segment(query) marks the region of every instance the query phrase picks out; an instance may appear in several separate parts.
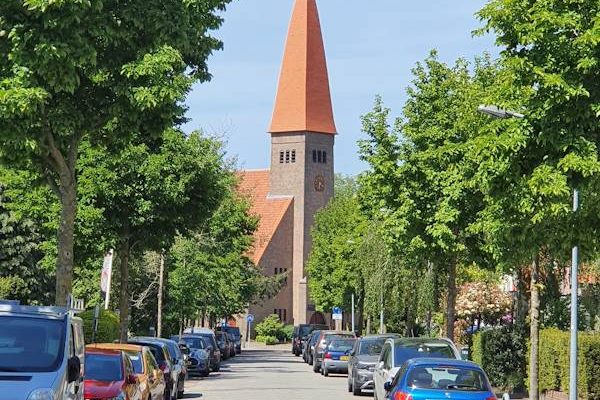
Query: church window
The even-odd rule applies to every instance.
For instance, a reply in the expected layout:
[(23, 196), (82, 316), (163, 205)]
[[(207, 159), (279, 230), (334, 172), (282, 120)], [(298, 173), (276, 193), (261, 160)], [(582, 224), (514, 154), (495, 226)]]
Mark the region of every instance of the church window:
[(289, 163), (290, 161), (290, 151), (288, 150), (286, 151), (285, 152), (285, 163)]
[(284, 163), (284, 153), (285, 152), (281, 151), (279, 153), (279, 161), (280, 163)]
[(294, 163), (296, 162), (296, 150), (292, 150), (291, 153), (291, 162)]
[(286, 322), (287, 320), (287, 309), (283, 309), (283, 321)]
[(321, 152), (323, 153), (322, 157), (322, 161), (325, 165), (327, 162), (327, 155), (326, 151)]
[(322, 152), (320, 149), (317, 153), (317, 155), (318, 163), (322, 163)]
[(313, 150), (312, 155), (314, 164), (315, 163), (317, 162), (317, 151), (315, 150)]

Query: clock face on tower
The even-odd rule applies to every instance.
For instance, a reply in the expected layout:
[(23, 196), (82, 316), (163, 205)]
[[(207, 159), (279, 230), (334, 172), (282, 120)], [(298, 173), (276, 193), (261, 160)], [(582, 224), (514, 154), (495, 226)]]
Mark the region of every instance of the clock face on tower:
[(314, 181), (314, 187), (317, 192), (323, 192), (325, 188), (325, 180), (323, 176), (321, 175), (317, 175)]

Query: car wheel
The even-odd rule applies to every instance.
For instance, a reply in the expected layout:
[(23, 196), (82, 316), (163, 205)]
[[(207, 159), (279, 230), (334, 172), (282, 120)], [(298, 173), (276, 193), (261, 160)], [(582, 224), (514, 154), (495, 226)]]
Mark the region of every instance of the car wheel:
[(326, 368), (322, 368), (322, 372), (323, 376), (328, 377), (329, 375), (328, 370)]
[(320, 372), (320, 369), (316, 362), (313, 359), (313, 371), (316, 373)]
[(213, 369), (213, 372), (219, 372), (220, 370), (220, 364), (216, 365)]
[(347, 384), (348, 392), (352, 392), (353, 388), (353, 383), (349, 375)]
[(179, 399), (183, 398), (184, 394), (184, 390), (180, 390), (182, 391), (178, 391), (177, 394), (177, 398)]

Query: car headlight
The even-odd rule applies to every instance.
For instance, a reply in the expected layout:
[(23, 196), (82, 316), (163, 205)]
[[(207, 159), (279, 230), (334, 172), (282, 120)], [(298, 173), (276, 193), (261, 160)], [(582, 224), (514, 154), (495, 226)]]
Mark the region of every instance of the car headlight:
[(55, 394), (53, 390), (48, 388), (46, 389), (37, 389), (31, 392), (28, 397), (28, 400), (55, 400)]

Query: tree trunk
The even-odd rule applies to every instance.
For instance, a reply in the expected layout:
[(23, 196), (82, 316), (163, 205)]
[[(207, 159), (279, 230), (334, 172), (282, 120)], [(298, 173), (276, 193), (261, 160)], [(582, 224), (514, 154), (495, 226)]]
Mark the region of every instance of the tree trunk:
[(55, 303), (58, 305), (66, 305), (68, 295), (71, 294), (73, 281), (74, 249), (74, 237), (75, 221), (77, 210), (77, 188), (75, 179), (73, 173), (64, 171), (60, 177), (58, 190), (61, 207), (60, 221), (57, 235), (58, 243), (58, 252), (56, 268), (56, 280)]
[(519, 267), (517, 273), (517, 290), (515, 310), (515, 319), (514, 323), (518, 329), (525, 329), (526, 323), (526, 317), (529, 311), (529, 302), (527, 298), (527, 286), (523, 267)]
[(530, 350), (530, 400), (539, 400), (539, 388), (538, 384), (539, 380), (539, 318), (540, 314), (539, 271), (539, 257), (537, 254), (532, 262), (531, 279), (531, 293), (530, 322), (530, 341), (531, 345)]
[(158, 304), (157, 324), (157, 337), (162, 337), (162, 322), (163, 300), (164, 273), (164, 252), (161, 252), (160, 256), (159, 279), (158, 299), (157, 297)]
[(357, 310), (358, 308), (358, 317), (356, 321), (356, 325), (355, 328), (358, 332), (358, 335), (361, 336), (363, 335), (364, 327), (364, 305), (365, 301), (364, 299), (365, 295), (363, 287), (359, 296)]
[(455, 308), (456, 306), (456, 270), (457, 266), (455, 261), (453, 260), (450, 265), (448, 274), (447, 289), (447, 298), (446, 321), (446, 337), (453, 341), (454, 339)]
[(128, 263), (130, 250), (129, 235), (128, 230), (121, 238), (121, 243), (119, 252), (120, 260), (120, 277), (121, 281), (120, 292), (120, 343), (126, 343), (128, 338), (129, 308), (130, 307), (129, 300), (128, 279), (129, 281), (129, 267)]

